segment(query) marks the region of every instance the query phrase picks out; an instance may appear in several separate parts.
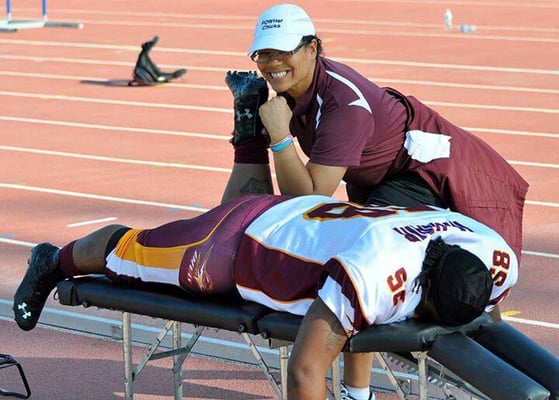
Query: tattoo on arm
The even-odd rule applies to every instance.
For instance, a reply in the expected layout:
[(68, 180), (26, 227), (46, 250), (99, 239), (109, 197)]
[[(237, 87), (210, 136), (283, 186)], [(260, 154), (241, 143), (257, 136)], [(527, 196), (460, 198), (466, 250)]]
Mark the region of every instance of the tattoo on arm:
[(273, 188), (271, 182), (267, 180), (259, 180), (251, 177), (245, 184), (241, 186), (240, 192), (243, 194), (273, 194)]

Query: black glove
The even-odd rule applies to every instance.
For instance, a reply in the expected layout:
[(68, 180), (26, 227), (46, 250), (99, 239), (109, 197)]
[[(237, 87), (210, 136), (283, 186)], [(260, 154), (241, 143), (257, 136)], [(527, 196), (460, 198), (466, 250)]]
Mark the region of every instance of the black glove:
[(244, 71), (228, 71), (225, 80), (234, 97), (234, 129), (232, 141), (232, 145), (237, 145), (246, 140), (253, 138), (260, 138), (269, 144), (269, 138), (262, 133), (263, 125), (259, 116), (258, 111), (259, 107), (267, 101), (268, 97), (268, 88), (265, 80), (257, 75), (255, 71), (246, 72)]
[(186, 71), (186, 69), (180, 69), (173, 72), (162, 72), (150, 58), (149, 55), (149, 51), (154, 47), (158, 40), (156, 35), (152, 40), (142, 44), (142, 50), (139, 55), (133, 73), (133, 80), (129, 81), (129, 86), (150, 86), (162, 83), (167, 83), (172, 79), (182, 76)]

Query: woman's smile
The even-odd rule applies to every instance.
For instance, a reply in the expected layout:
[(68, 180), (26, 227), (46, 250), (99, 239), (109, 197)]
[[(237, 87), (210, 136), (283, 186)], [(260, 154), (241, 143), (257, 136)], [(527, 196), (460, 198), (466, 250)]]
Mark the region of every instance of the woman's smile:
[(271, 79), (281, 79), (286, 77), (288, 73), (288, 71), (282, 71), (278, 72), (269, 72), (268, 75)]

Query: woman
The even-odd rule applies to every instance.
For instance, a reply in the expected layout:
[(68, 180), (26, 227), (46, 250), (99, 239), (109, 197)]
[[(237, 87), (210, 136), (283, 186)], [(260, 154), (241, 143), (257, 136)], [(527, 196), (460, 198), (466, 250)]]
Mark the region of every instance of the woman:
[[(413, 97), (405, 96), (390, 88), (381, 88), (349, 67), (321, 56), (321, 41), (316, 37), (313, 23), (303, 9), (295, 5), (281, 4), (268, 9), (260, 16), (249, 53), (262, 75), (278, 96), (272, 98), (259, 108), (260, 117), (270, 140), (279, 188), (282, 194), (315, 194), (332, 195), (342, 180), (346, 182), (349, 199), (356, 202), (407, 205), (418, 202), (433, 204), (461, 212), (490, 226), (504, 236), (520, 258), (522, 234), (522, 213), (528, 184), (494, 149), (474, 135), (454, 125)], [(245, 157), (236, 158), (236, 164), (245, 164), (245, 171), (267, 169), (267, 147), (260, 144), (248, 143), (253, 151), (244, 150)], [(296, 138), (310, 162), (304, 164), (298, 155), (290, 135)], [(229, 192), (224, 199), (236, 195)]]
[[(258, 20), (249, 54), (261, 74), (277, 95), (259, 107), (259, 115), (271, 146), (280, 193), (295, 195), (315, 194), (332, 195), (342, 180), (346, 182), (348, 198), (354, 202), (371, 204), (411, 206), (419, 204), (430, 204), (460, 212), (490, 226), (503, 236), (520, 259), (522, 240), (522, 215), (528, 184), (497, 152), (479, 138), (451, 123), (415, 98), (389, 88), (381, 88), (348, 66), (321, 56), (322, 46), (311, 20), (304, 10), (296, 5), (280, 4), (263, 12)], [(224, 202), (243, 193), (272, 192), (266, 140), (253, 139), (235, 145), (235, 165), (223, 198)], [(357, 387), (368, 386), (368, 369), (362, 367), (362, 362), (349, 362), (346, 356), (345, 381)], [(302, 161), (293, 144), (294, 136), (309, 160), (306, 164)]]

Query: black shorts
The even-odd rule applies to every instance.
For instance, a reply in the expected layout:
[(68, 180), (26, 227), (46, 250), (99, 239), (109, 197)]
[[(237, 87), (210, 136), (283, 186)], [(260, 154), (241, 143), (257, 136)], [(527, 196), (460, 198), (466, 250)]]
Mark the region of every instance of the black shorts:
[(382, 206), (394, 205), (408, 207), (420, 205), (433, 205), (443, 208), (447, 207), (439, 197), (417, 173), (409, 173), (398, 176), (382, 182), (372, 190), (366, 200), (366, 204), (372, 204)]

